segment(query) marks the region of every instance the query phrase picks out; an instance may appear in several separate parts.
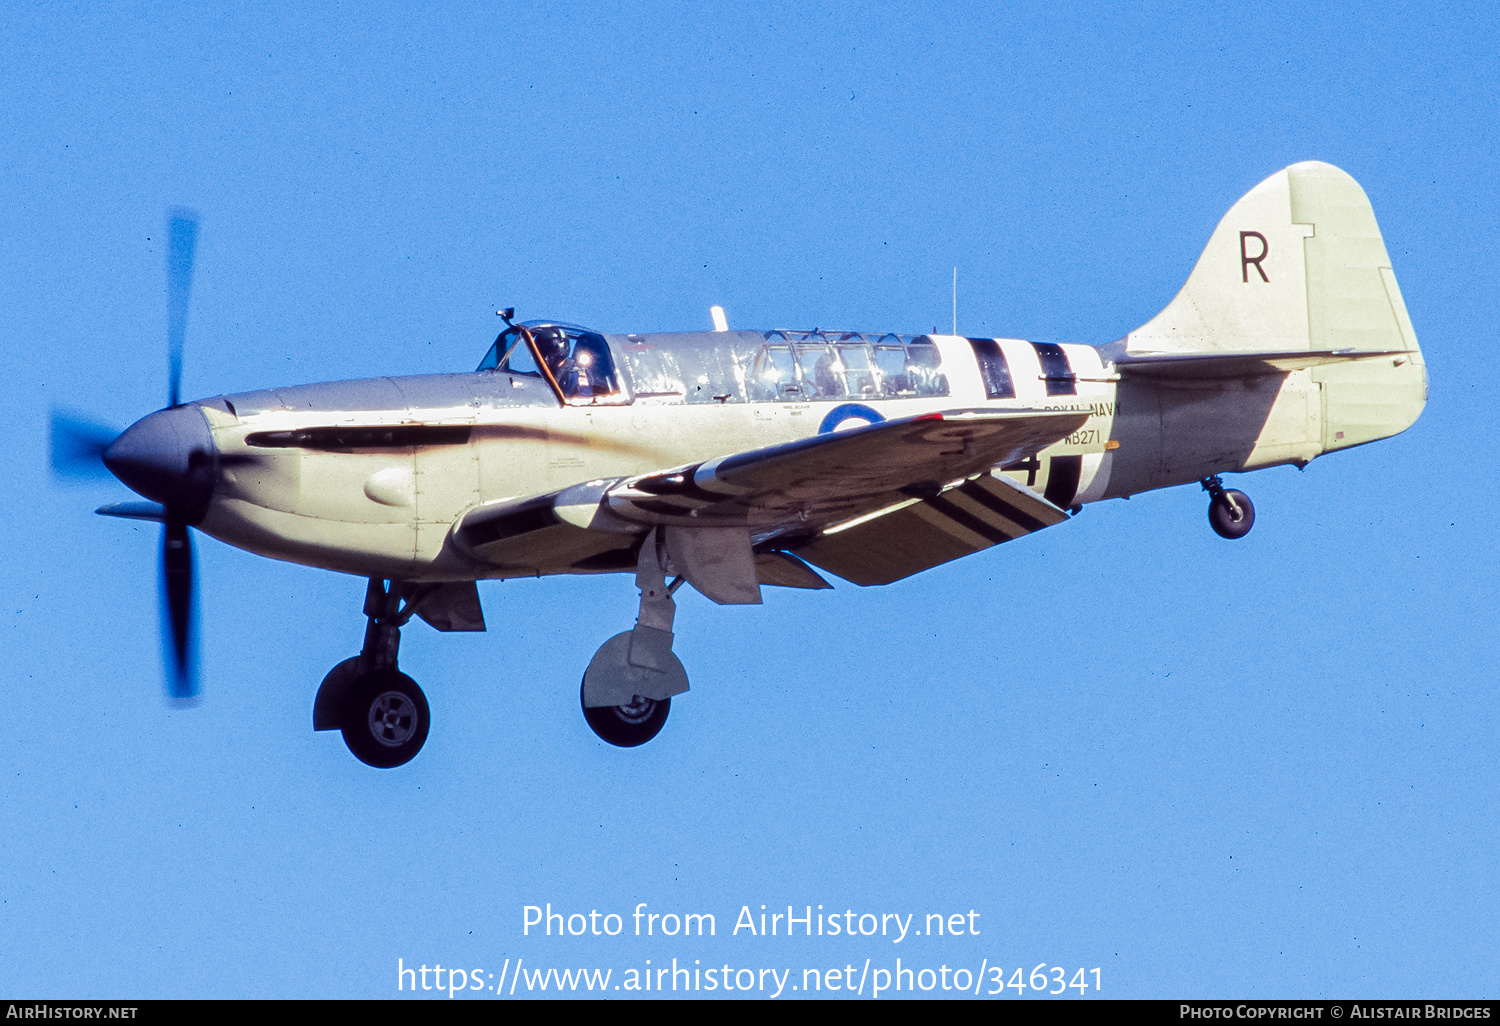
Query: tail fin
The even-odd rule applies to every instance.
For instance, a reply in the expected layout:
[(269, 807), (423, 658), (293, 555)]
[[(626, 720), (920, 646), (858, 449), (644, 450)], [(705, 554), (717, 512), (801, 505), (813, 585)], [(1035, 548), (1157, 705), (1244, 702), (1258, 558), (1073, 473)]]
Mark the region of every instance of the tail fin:
[(1272, 175), (1240, 199), (1222, 219), (1181, 291), (1161, 313), (1126, 338), (1126, 356), (1265, 353), (1417, 351), (1418, 345), (1367, 196), (1351, 176), (1327, 163), (1304, 161)]

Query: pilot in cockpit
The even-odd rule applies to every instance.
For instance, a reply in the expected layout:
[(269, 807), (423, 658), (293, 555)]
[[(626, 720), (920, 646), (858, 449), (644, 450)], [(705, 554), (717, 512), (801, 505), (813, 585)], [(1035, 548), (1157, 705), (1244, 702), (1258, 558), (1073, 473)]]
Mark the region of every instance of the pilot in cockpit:
[(535, 330), (533, 335), (539, 355), (553, 376), (560, 384), (562, 368), (568, 362), (569, 350), (569, 343), (564, 329), (556, 327), (543, 327)]
[(588, 335), (570, 338), (564, 328), (553, 326), (536, 328), (533, 334), (540, 354), (563, 396), (568, 399), (589, 398), (611, 394), (614, 390), (610, 381), (610, 364), (607, 351), (602, 349), (602, 341)]
[(569, 372), (569, 383), (560, 385), (568, 396), (590, 396), (607, 394), (610, 390), (606, 379), (608, 362), (607, 354), (598, 351), (598, 343), (587, 336), (579, 339), (573, 349)]

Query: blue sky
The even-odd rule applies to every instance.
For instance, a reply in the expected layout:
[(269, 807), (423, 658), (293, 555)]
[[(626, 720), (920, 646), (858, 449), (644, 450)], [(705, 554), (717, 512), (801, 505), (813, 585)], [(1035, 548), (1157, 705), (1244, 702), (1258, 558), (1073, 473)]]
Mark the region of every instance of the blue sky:
[[(639, 969), (671, 961), (795, 971), (855, 966), (1100, 968), (1101, 996), (1495, 996), (1498, 988), (1495, 561), (1487, 500), (1495, 387), (1497, 28), (1479, 6), (1141, 5), (1103, 16), (1090, 5), (975, 10), (975, 5), (768, 7), (478, 5), (173, 7), (39, 4), (0, 8), (0, 342), (6, 373), (8, 513), (0, 521), (7, 740), (0, 770), (0, 992), (18, 996), (396, 997), (397, 961), (501, 973), (504, 965)], [(360, 580), (264, 560), (200, 537), (204, 702), (190, 711), (168, 707), (161, 684), (155, 528), (92, 515), (124, 486), (53, 482), (46, 467), (48, 410), (60, 406), (121, 428), (166, 401), (164, 211), (182, 203), (203, 215), (183, 386), (188, 397), (326, 379), (471, 369), (494, 336), (497, 306), (620, 332), (709, 327), (708, 306), (722, 303), (733, 325), (924, 331), (948, 321), (956, 265), (960, 332), (1099, 344), (1122, 336), (1170, 301), (1222, 213), (1267, 174), (1306, 158), (1344, 167), (1370, 195), (1431, 372), (1432, 402), (1410, 432), (1383, 443), (1238, 479), (1260, 514), (1254, 534), (1233, 544), (1211, 534), (1195, 486), (1094, 506), (1072, 523), (881, 589), (770, 593), (758, 609), (680, 601), (677, 648), (694, 682), (657, 741), (628, 753), (598, 743), (578, 713), (577, 680), (595, 646), (632, 622), (635, 590), (624, 576), (482, 584), (488, 634), (403, 633), (403, 667), (427, 689), (435, 720), (427, 748), (404, 770), (370, 771), (309, 722), (317, 682), (362, 639)], [(730, 932), (742, 905), (881, 914), (978, 913), (979, 936), (756, 938)], [(562, 911), (715, 913), (715, 938), (522, 936), (524, 905)]]

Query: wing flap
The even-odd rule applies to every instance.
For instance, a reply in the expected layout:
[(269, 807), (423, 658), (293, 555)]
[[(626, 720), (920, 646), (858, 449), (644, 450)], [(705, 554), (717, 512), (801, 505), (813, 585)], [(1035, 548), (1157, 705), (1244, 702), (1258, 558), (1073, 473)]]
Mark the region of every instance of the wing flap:
[(849, 523), (834, 526), (808, 541), (788, 548), (795, 555), (832, 574), (862, 586), (888, 584), (933, 567), (1068, 520), (1068, 513), (1017, 483), (991, 472), (973, 477), (930, 498), (908, 500)]
[(804, 562), (788, 553), (781, 551), (769, 551), (756, 554), (755, 569), (760, 584), (812, 590), (832, 589), (831, 585)]

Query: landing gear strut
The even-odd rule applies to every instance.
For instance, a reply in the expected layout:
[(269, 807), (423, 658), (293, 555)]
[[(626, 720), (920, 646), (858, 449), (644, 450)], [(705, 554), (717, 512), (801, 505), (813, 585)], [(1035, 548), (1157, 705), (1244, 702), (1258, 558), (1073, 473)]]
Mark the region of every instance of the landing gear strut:
[(1254, 506), (1245, 493), (1232, 489), (1225, 489), (1217, 474), (1204, 479), (1201, 483), (1204, 490), (1210, 493), (1211, 499), (1208, 511), (1208, 517), (1213, 530), (1221, 537), (1232, 540), (1244, 537), (1253, 527), (1255, 516)]
[(314, 730), (340, 729), (351, 752), (365, 764), (388, 769), (407, 763), (420, 751), (429, 733), (430, 717), (426, 697), (415, 682), (396, 667), (401, 628), (410, 620), (423, 589), (405, 582), (371, 578), (368, 585), (364, 609), (368, 622), (362, 653), (337, 665), (324, 679), (314, 705)]
[(637, 584), (641, 590), (640, 611), (635, 629), (614, 636), (597, 651), (585, 673), (581, 687), (581, 702), (587, 723), (602, 740), (619, 747), (638, 747), (655, 737), (667, 720), (672, 696), (689, 690), (687, 674), (672, 650), (675, 603), (672, 595), (682, 582), (682, 578), (667, 586), (657, 531), (644, 540), (638, 559)]

